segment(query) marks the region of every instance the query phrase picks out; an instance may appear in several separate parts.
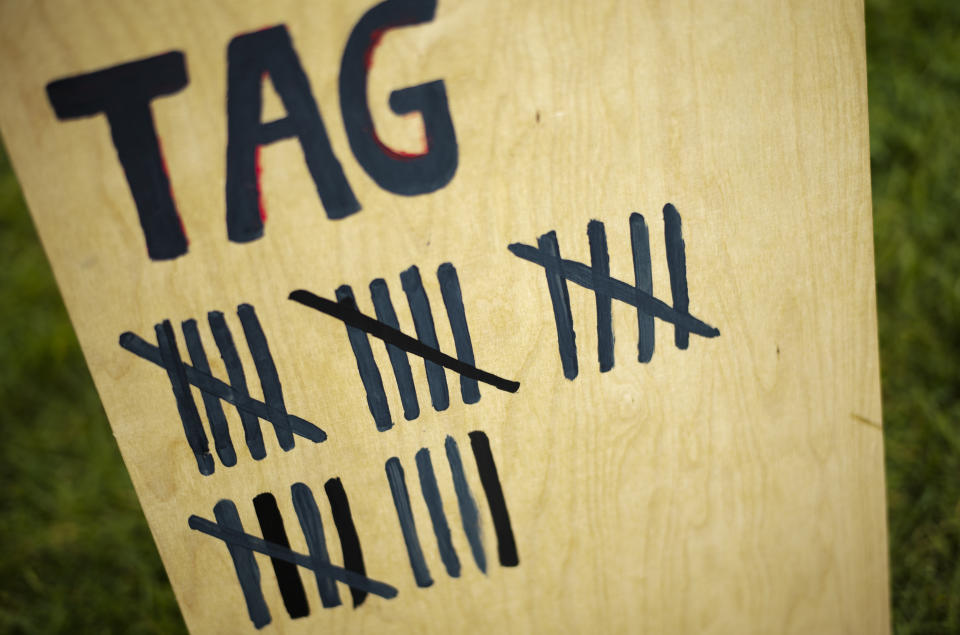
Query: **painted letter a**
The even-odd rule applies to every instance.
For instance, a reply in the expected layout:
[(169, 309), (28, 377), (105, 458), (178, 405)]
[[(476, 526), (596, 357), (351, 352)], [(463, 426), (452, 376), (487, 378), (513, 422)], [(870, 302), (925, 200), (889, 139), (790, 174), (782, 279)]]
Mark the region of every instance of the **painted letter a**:
[[(309, 83), (286, 27), (281, 25), (236, 36), (228, 45), (228, 85), (227, 102), (228, 130), (226, 192), (226, 207), (228, 238), (236, 243), (259, 239), (264, 233), (265, 210), (261, 200), (259, 154), (260, 147), (284, 139), (295, 137), (299, 140), (306, 164), (328, 217), (332, 219), (345, 218), (361, 209), (333, 151)], [(271, 122), (261, 123), (263, 79), (268, 77), (287, 112), (285, 117)]]

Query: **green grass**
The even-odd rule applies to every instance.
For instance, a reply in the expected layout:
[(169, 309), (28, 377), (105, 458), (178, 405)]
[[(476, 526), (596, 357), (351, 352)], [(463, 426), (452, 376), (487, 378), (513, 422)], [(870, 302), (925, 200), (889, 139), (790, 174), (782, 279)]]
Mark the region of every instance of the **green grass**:
[[(867, 4), (868, 61), (880, 335), (884, 397), (893, 616), (896, 634), (960, 633), (960, 239), (960, 1), (870, 0)], [(0, 401), (5, 409), (0, 457), (0, 633), (177, 633), (184, 628), (169, 586), (28, 215), (5, 156), (0, 151), (0, 290), (6, 310), (0, 324)]]
[(876, 252), (887, 471), (893, 613), (897, 634), (960, 633), (960, 2), (876, 0), (867, 3), (868, 69)]
[(0, 252), (5, 260), (0, 275), (4, 311), (0, 326), (0, 402), (4, 408), (0, 458), (0, 633), (173, 633), (185, 630), (168, 582), (65, 311), (6, 157), (0, 152)]

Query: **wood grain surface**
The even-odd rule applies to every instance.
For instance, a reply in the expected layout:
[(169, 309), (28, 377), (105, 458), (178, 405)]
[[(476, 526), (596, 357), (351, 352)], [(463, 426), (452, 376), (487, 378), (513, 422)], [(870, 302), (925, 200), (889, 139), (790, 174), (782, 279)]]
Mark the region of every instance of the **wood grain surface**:
[[(190, 630), (195, 633), (255, 633), (224, 542), (189, 528), (190, 515), (211, 519), (218, 500), (234, 500), (246, 532), (261, 535), (251, 499), (265, 491), (275, 495), (293, 551), (308, 553), (289, 495), (292, 483), (306, 483), (316, 495), (333, 565), (344, 565), (323, 484), (338, 476), (347, 492), (369, 575), (398, 589), (395, 599), (372, 597), (353, 609), (346, 585), (338, 585), (344, 606), (322, 609), (312, 572), (299, 569), (311, 614), (292, 620), (285, 610), (269, 558), (256, 554), (271, 621), (262, 632), (877, 633), (889, 631), (886, 523), (870, 194), (863, 11), (860, 1), (546, 2), (440, 0), (433, 21), (385, 32), (371, 59), (368, 94), (378, 135), (392, 149), (416, 154), (426, 143), (420, 115), (396, 116), (387, 104), (390, 91), (442, 78), (457, 139), (458, 169), (449, 184), (422, 196), (399, 196), (378, 186), (350, 151), (337, 91), (341, 56), (353, 26), (374, 4), (363, 2), (6, 2), (0, 8), (0, 127), (110, 421)], [(328, 219), (296, 138), (265, 145), (258, 158), (266, 227), (259, 241), (231, 243), (225, 225), (227, 46), (236, 35), (285, 23), (315, 98), (334, 152), (362, 210), (341, 220)], [(205, 316), (222, 310), (238, 347), (253, 398), (264, 399), (236, 312), (242, 302), (255, 307), (276, 365), (287, 410), (327, 431), (328, 440), (282, 451), (269, 423), (262, 422), (267, 457), (251, 458), (235, 408), (225, 407), (238, 461), (204, 477), (189, 449), (167, 373), (117, 345), (127, 330), (155, 344), (154, 324), (171, 319), (183, 359), (189, 360), (179, 324), (196, 318), (214, 376), (227, 380)], [(422, 360), (410, 356), (421, 416), (405, 421), (385, 346), (371, 338), (395, 426), (376, 431), (343, 323), (286, 299), (297, 288), (332, 299), (338, 285), (351, 285), (362, 313), (375, 314), (366, 285), (378, 277), (388, 282), (402, 332), (415, 334), (399, 273), (417, 264), (432, 307), (441, 351), (455, 354), (436, 271), (446, 261), (456, 266), (478, 368), (521, 382), (515, 394), (481, 384), (478, 404), (463, 403), (456, 374), (447, 370), (450, 408), (433, 410)], [(611, 276), (633, 285), (629, 217), (642, 213), (649, 229), (654, 296), (671, 305), (662, 208), (674, 204), (682, 219), (691, 314), (720, 330), (719, 338), (690, 336), (689, 349), (678, 349), (671, 324), (656, 319), (655, 352), (648, 364), (637, 362), (637, 309), (615, 299), (612, 306), (615, 366), (599, 372), (596, 294), (568, 284), (580, 373), (572, 381), (562, 374), (554, 315), (543, 268), (507, 250), (555, 230), (562, 257), (589, 264), (588, 222), (605, 224)], [(44, 89), (51, 81), (171, 51), (184, 52), (189, 84), (150, 104), (189, 252), (173, 260), (151, 260), (105, 115), (58, 121)], [(478, 429), (489, 437), (515, 536), (520, 565), (500, 566), (492, 522), (467, 434)], [(417, 478), (414, 455), (428, 447), (463, 574), (446, 575)], [(416, 586), (383, 466), (393, 456), (402, 463), (432, 587)], [(471, 559), (443, 446), (448, 434), (458, 443), (477, 506), (488, 566), (484, 575)], [(263, 121), (284, 117), (284, 108), (267, 81)], [(206, 426), (200, 391), (193, 392)]]

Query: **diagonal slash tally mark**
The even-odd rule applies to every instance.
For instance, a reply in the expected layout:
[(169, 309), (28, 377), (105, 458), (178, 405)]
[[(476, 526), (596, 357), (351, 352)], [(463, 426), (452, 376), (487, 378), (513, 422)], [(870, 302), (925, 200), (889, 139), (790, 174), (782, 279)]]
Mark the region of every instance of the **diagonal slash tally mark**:
[(643, 216), (635, 213), (630, 216), (630, 234), (634, 268), (635, 286), (611, 277), (605, 228), (602, 222), (594, 220), (589, 222), (587, 231), (590, 248), (590, 265), (561, 258), (556, 233), (551, 231), (539, 237), (536, 246), (516, 243), (507, 246), (514, 255), (544, 268), (557, 328), (558, 345), (564, 376), (572, 381), (578, 374), (577, 352), (567, 280), (594, 292), (596, 301), (598, 341), (598, 359), (601, 372), (607, 372), (614, 367), (614, 341), (611, 307), (613, 299), (636, 308), (638, 323), (638, 362), (650, 363), (654, 349), (654, 317), (674, 325), (675, 344), (679, 350), (688, 349), (690, 333), (710, 338), (719, 336), (720, 330), (690, 315), (686, 271), (685, 245), (683, 240), (680, 216), (675, 207), (668, 203), (663, 210), (666, 253), (673, 307), (653, 296), (649, 240), (649, 233)]
[(308, 550), (307, 555), (293, 551), (276, 498), (269, 492), (260, 493), (252, 501), (262, 533), (262, 539), (245, 532), (235, 502), (225, 498), (215, 504), (213, 510), (215, 522), (194, 515), (189, 518), (188, 525), (195, 530), (223, 541), (230, 555), (251, 621), (258, 630), (270, 623), (272, 618), (263, 590), (261, 572), (253, 553), (262, 553), (270, 558), (280, 595), (289, 616), (294, 619), (310, 616), (310, 609), (298, 566), (303, 566), (313, 571), (322, 606), (328, 608), (340, 606), (341, 601), (336, 581), (344, 582), (350, 587), (354, 608), (363, 603), (369, 592), (388, 598), (396, 597), (397, 591), (393, 587), (367, 577), (359, 540), (344, 489), (339, 478), (331, 478), (324, 484), (343, 554), (343, 568), (331, 564), (320, 512), (310, 487), (298, 481), (290, 487), (293, 506)]
[[(326, 440), (326, 432), (308, 421), (289, 413), (284, 412), (273, 406), (255, 399), (244, 391), (239, 391), (221, 380), (186, 363), (182, 363), (187, 382), (205, 393), (212, 395), (234, 406), (243, 413), (248, 413), (272, 423), (276, 426), (281, 422), (288, 424), (292, 433), (318, 443)], [(134, 333), (125, 331), (119, 339), (120, 346), (137, 356), (161, 367), (166, 367), (159, 347), (151, 344)]]
[[(397, 589), (389, 584), (369, 578), (356, 572), (324, 562), (317, 558), (296, 552), (282, 545), (270, 542), (246, 533), (234, 522), (214, 522), (192, 514), (188, 520), (188, 525), (192, 529), (224, 541), (228, 546), (266, 555), (273, 559), (290, 563), (313, 571), (317, 574), (343, 583), (353, 588), (388, 599), (397, 597)], [(222, 501), (217, 510), (222, 517), (226, 511), (236, 514), (236, 508), (228, 501)]]
[[(557, 259), (560, 276), (565, 279), (594, 292), (602, 293), (616, 300), (632, 306), (643, 312), (695, 334), (710, 338), (717, 337), (720, 333), (718, 329), (707, 324), (692, 315), (678, 311), (661, 300), (624, 282), (605, 275), (595, 276), (592, 268), (585, 264), (567, 259)], [(542, 249), (529, 245), (516, 243), (508, 246), (509, 250), (516, 256), (542, 266), (554, 266)]]
[(306, 290), (295, 290), (289, 294), (289, 299), (336, 318), (389, 344), (462, 375), (490, 385), (503, 391), (514, 393), (519, 389), (519, 382), (505, 379), (454, 358), (413, 338), (398, 330), (362, 313), (353, 306), (318, 296)]

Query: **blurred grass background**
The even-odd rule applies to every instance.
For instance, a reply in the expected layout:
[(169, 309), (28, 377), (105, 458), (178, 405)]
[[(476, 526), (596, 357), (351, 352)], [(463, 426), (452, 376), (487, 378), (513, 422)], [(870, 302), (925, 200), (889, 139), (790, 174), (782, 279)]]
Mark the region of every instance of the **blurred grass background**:
[[(866, 14), (875, 232), (888, 492), (893, 622), (897, 634), (960, 634), (960, 274), (960, 0), (868, 0)], [(182, 620), (57, 290), (6, 157), (0, 149), (0, 252), (6, 260), (0, 271), (0, 291), (5, 309), (0, 325), (0, 401), (5, 407), (0, 465), (0, 633), (183, 633)]]
[(867, 2), (868, 71), (880, 344), (882, 372), (893, 619), (898, 634), (960, 634), (960, 1), (872, 0)]

